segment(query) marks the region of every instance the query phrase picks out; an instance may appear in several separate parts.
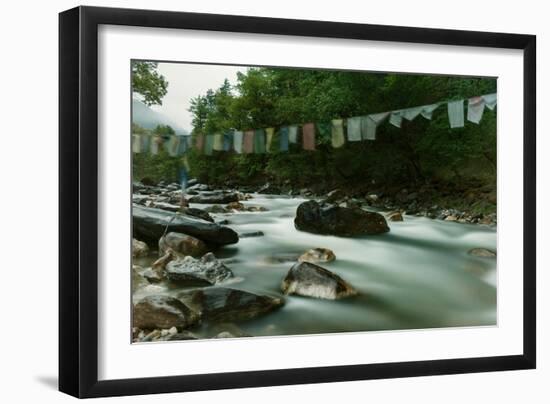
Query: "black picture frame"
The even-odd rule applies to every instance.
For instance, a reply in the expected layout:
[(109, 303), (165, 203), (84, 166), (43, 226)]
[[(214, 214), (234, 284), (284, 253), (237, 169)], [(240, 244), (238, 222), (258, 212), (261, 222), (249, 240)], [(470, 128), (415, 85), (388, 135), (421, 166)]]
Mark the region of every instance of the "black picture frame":
[[(61, 391), (80, 398), (299, 384), (494, 371), (535, 368), (536, 364), (536, 184), (535, 160), (536, 84), (536, 36), (528, 35), (374, 25), (176, 12), (88, 7), (78, 7), (59, 14), (59, 218), (59, 387)], [(455, 45), (523, 50), (524, 63), (523, 126), (524, 153), (523, 158), (523, 252), (523, 353), (519, 355), (489, 357), (288, 369), (99, 381), (97, 376), (98, 364), (98, 150), (98, 28), (100, 24), (317, 37), (448, 45)]]

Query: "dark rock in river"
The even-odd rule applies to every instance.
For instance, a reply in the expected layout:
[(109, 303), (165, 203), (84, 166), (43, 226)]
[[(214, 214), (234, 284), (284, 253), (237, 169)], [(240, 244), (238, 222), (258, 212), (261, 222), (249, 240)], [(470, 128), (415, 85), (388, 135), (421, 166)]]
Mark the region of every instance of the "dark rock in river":
[(194, 237), (185, 234), (174, 232), (170, 232), (159, 239), (159, 254), (163, 255), (167, 252), (169, 248), (178, 254), (187, 255), (194, 257), (202, 257), (208, 250), (206, 244), (202, 241)]
[(227, 204), (231, 202), (235, 202), (239, 200), (239, 196), (238, 193), (230, 192), (232, 193), (218, 192), (220, 193), (204, 194), (195, 195), (189, 198), (189, 203), (210, 204)]
[(200, 259), (196, 259), (190, 256), (170, 261), (165, 267), (165, 271), (167, 279), (173, 282), (187, 286), (198, 285), (211, 285), (228, 279), (233, 277), (232, 271), (227, 267), (211, 253), (207, 253)]
[(278, 195), (282, 193), (280, 188), (272, 185), (269, 183), (267, 183), (261, 187), (257, 190), (257, 193), (261, 194), (274, 195)]
[(323, 248), (315, 248), (307, 251), (298, 258), (298, 262), (308, 262), (313, 263), (324, 262), (328, 262), (335, 261), (336, 257), (333, 251), (329, 249)]
[(310, 200), (299, 205), (297, 209), (296, 216), (294, 221), (296, 229), (312, 233), (332, 235), (347, 237), (361, 235), (378, 234), (388, 232), (389, 228), (385, 219), (382, 215), (372, 212), (368, 212), (359, 208), (353, 208), (341, 207), (327, 204), (321, 205), (314, 200)]
[(158, 328), (163, 329), (174, 327), (181, 328), (186, 328), (199, 322), (199, 315), (188, 307), (178, 299), (172, 297), (160, 295), (152, 295), (144, 298), (134, 305), (133, 310), (133, 327), (137, 327), (143, 329), (154, 329)]
[(301, 262), (293, 265), (282, 282), (281, 288), (284, 293), (332, 300), (346, 297), (356, 295), (357, 291), (345, 281), (337, 275), (317, 265), (307, 262)]
[(178, 297), (193, 309), (199, 311), (204, 319), (211, 321), (243, 321), (248, 320), (269, 312), (282, 306), (284, 303), (283, 299), (264, 295), (260, 295), (236, 289), (217, 287), (182, 292)]
[(193, 208), (187, 207), (182, 209), (182, 213), (187, 214), (185, 215), (196, 217), (212, 223), (214, 222), (214, 220), (207, 211), (197, 208)]
[(166, 228), (170, 231), (182, 233), (195, 237), (205, 242), (221, 245), (238, 243), (238, 236), (236, 232), (229, 228), (225, 227), (191, 216), (184, 214), (174, 214), (158, 209), (147, 208), (135, 205), (132, 210), (133, 218), (133, 229), (134, 235), (138, 238), (156, 243), (164, 233)]
[(467, 252), (471, 255), (479, 257), (488, 258), (496, 258), (497, 252), (489, 249), (483, 248), (474, 248), (470, 250)]
[(256, 237), (262, 236), (265, 234), (261, 231), (250, 231), (252, 232), (241, 233), (239, 234), (239, 238), (243, 238)]

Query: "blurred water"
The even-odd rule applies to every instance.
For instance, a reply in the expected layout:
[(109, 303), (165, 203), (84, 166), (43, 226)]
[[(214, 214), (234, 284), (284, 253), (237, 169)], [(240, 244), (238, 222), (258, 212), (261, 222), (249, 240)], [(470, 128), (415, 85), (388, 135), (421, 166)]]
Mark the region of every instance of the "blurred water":
[[(241, 239), (238, 244), (221, 248), (215, 252), (217, 257), (225, 259), (236, 277), (228, 286), (253, 292), (281, 296), (280, 283), (293, 263), (280, 261), (272, 258), (282, 255), (298, 255), (311, 248), (324, 247), (333, 250), (336, 256), (335, 261), (321, 265), (345, 279), (359, 291), (358, 296), (335, 301), (292, 296), (284, 296), (286, 303), (281, 309), (257, 319), (238, 324), (239, 328), (249, 335), (284, 335), (335, 332), (492, 325), (496, 324), (496, 259), (472, 257), (467, 253), (471, 248), (482, 247), (496, 250), (496, 232), (494, 228), (477, 225), (453, 223), (405, 215), (405, 222), (389, 222), (391, 231), (383, 235), (348, 238), (310, 234), (296, 230), (293, 223), (296, 208), (304, 199), (254, 195), (253, 200), (242, 202), (246, 205), (267, 207), (268, 212), (245, 212), (213, 215), (217, 220), (228, 219), (230, 227), (239, 233), (261, 230), (264, 236)], [(135, 300), (151, 293), (177, 294), (166, 285), (151, 285), (134, 293)], [(212, 332), (206, 325), (197, 332), (207, 337)], [(206, 206), (192, 204), (194, 208)]]

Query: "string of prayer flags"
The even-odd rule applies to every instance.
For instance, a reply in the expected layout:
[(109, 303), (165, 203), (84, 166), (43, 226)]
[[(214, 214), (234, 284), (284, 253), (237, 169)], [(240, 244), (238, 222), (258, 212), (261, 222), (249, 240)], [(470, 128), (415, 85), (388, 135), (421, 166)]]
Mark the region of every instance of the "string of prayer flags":
[(218, 151), (223, 151), (223, 134), (219, 133), (217, 133), (213, 135), (213, 150)]
[(137, 134), (133, 134), (132, 137), (132, 152), (135, 153), (140, 153), (141, 151), (142, 142), (141, 141), (141, 135)]
[(205, 137), (204, 134), (199, 134), (196, 136), (195, 145), (195, 149), (200, 152), (202, 152), (204, 148), (205, 141)]
[(259, 154), (265, 153), (266, 149), (265, 148), (265, 131), (262, 129), (258, 129), (254, 131), (254, 153)]
[(421, 107), (415, 107), (402, 110), (402, 117), (407, 120), (410, 121), (414, 120), (422, 111), (424, 107), (420, 106)]
[(298, 142), (298, 126), (296, 125), (292, 125), (288, 127), (289, 131), (289, 142), (293, 144), (299, 143)]
[(254, 131), (252, 130), (248, 130), (244, 132), (243, 148), (243, 152), (247, 154), (249, 154), (254, 152)]
[(345, 141), (343, 124), (343, 120), (341, 119), (335, 119), (331, 121), (331, 141), (332, 147), (337, 148), (341, 147), (344, 145)]
[(347, 119), (347, 137), (348, 141), (353, 142), (362, 140), (361, 129), (361, 117), (353, 117)]
[(478, 125), (482, 118), (485, 106), (485, 102), (482, 97), (473, 97), (468, 100), (467, 120)]
[(275, 132), (274, 128), (267, 128), (265, 129), (266, 139), (266, 151), (269, 153), (271, 150), (272, 145), (274, 136), (274, 132)]
[(451, 128), (459, 128), (464, 127), (464, 100), (453, 101), (448, 103), (448, 111), (449, 123)]
[(303, 142), (303, 149), (306, 150), (314, 151), (316, 149), (315, 144), (315, 124), (313, 123), (305, 123), (302, 128)]
[(372, 114), (362, 118), (362, 130), (364, 139), (369, 140), (376, 140), (376, 130), (379, 125), (389, 116), (390, 112), (383, 112), (385, 113)]
[(496, 93), (492, 93), (492, 94), (483, 95), (482, 97), (485, 103), (485, 106), (492, 111), (493, 110), (495, 109), (497, 102), (497, 95)]
[(243, 150), (243, 132), (241, 131), (235, 131), (233, 134), (233, 149), (234, 149), (236, 153), (241, 154)]
[(402, 120), (402, 110), (398, 110), (396, 111), (392, 111), (390, 115), (389, 122), (394, 126), (398, 128), (401, 128)]
[(209, 135), (206, 135), (205, 143), (204, 152), (206, 155), (212, 155), (213, 153), (213, 148), (215, 141), (214, 137), (216, 136), (212, 134), (207, 134)]
[(279, 147), (280, 151), (288, 151), (289, 145), (289, 128), (288, 126), (284, 126), (280, 128), (279, 133)]
[(233, 132), (229, 131), (223, 134), (223, 151), (229, 152), (231, 150), (233, 142)]
[(431, 120), (433, 115), (433, 112), (438, 108), (440, 104), (439, 103), (435, 103), (435, 104), (426, 105), (422, 107), (421, 115), (426, 119)]
[[(389, 123), (400, 129), (403, 120), (412, 121), (420, 115), (426, 119), (431, 120), (434, 112), (440, 105), (446, 104), (450, 128), (464, 128), (465, 115), (467, 121), (477, 124), (481, 122), (486, 106), (489, 110), (495, 110), (497, 103), (497, 93), (492, 93), (460, 100), (455, 100), (367, 115), (316, 123), (311, 122), (301, 125), (301, 139), (298, 125), (294, 125), (242, 131), (232, 129), (220, 132), (207, 134), (199, 133), (194, 136), (170, 135), (132, 133), (131, 142), (132, 153), (149, 153), (156, 156), (162, 150), (172, 157), (184, 156), (191, 147), (207, 155), (212, 155), (214, 151), (234, 151), (239, 154), (262, 153), (289, 150), (291, 144), (300, 145), (303, 150), (316, 150), (316, 142), (323, 144), (330, 143), (335, 149), (345, 145), (347, 139), (350, 143), (365, 140), (375, 140), (378, 126), (389, 117)], [(467, 103), (467, 113), (465, 114), (465, 100)]]

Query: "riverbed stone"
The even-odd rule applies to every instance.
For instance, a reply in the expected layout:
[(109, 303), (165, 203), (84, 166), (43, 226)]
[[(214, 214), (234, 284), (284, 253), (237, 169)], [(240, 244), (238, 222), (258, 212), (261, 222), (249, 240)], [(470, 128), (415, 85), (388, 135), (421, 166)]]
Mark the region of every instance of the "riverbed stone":
[(282, 306), (285, 302), (282, 298), (256, 294), (246, 291), (236, 289), (221, 287), (211, 287), (182, 292), (178, 297), (193, 309), (201, 313), (202, 318), (209, 321), (219, 322), (224, 321), (245, 321), (268, 313)]
[(183, 255), (189, 255), (193, 257), (202, 257), (208, 250), (207, 245), (202, 241), (194, 237), (182, 233), (174, 232), (170, 232), (159, 239), (159, 254), (164, 255), (167, 251), (168, 248), (177, 253)]
[(403, 221), (403, 217), (401, 212), (399, 211), (393, 211), (395, 212), (390, 212), (387, 216), (388, 220), (396, 222)]
[(308, 262), (313, 263), (328, 262), (335, 261), (336, 257), (333, 251), (329, 249), (325, 248), (315, 248), (307, 251), (298, 258), (298, 262)]
[(173, 327), (180, 328), (187, 328), (198, 323), (200, 317), (197, 313), (193, 311), (182, 302), (174, 297), (159, 295), (152, 295), (144, 298), (134, 305), (133, 310), (133, 326), (142, 329), (165, 329)]
[(214, 222), (214, 220), (207, 211), (198, 208), (184, 207), (181, 211), (187, 215), (202, 219), (209, 222)]
[(178, 284), (187, 286), (198, 285), (212, 285), (226, 280), (233, 277), (233, 272), (211, 253), (207, 253), (202, 258), (198, 259), (188, 256), (170, 261), (165, 268), (166, 279)]
[(281, 288), (284, 293), (310, 297), (334, 300), (350, 296), (356, 295), (357, 291), (352, 286), (337, 275), (324, 268), (309, 262), (300, 262), (293, 265), (282, 282)]
[(484, 248), (473, 248), (468, 251), (469, 254), (477, 257), (490, 258), (496, 258), (497, 255), (496, 251), (490, 249)]
[(138, 205), (134, 205), (132, 210), (133, 218), (133, 231), (136, 238), (157, 243), (166, 230), (186, 234), (197, 238), (207, 243), (219, 245), (233, 244), (238, 242), (238, 235), (234, 230), (196, 217), (185, 214), (175, 214), (158, 209), (142, 207)]
[(296, 229), (317, 234), (323, 234), (347, 237), (362, 235), (380, 234), (390, 231), (385, 219), (381, 214), (373, 212), (369, 212), (359, 208), (354, 208), (342, 207), (329, 204), (320, 204), (314, 200), (310, 200), (302, 203), (298, 206), (294, 222)]
[(215, 192), (217, 193), (206, 194), (204, 193), (192, 196), (188, 199), (190, 203), (206, 204), (227, 204), (232, 202), (236, 202), (240, 199), (238, 193), (234, 192)]
[(144, 242), (133, 238), (132, 241), (132, 257), (135, 258), (143, 257), (147, 256), (149, 252), (149, 248), (147, 244)]

